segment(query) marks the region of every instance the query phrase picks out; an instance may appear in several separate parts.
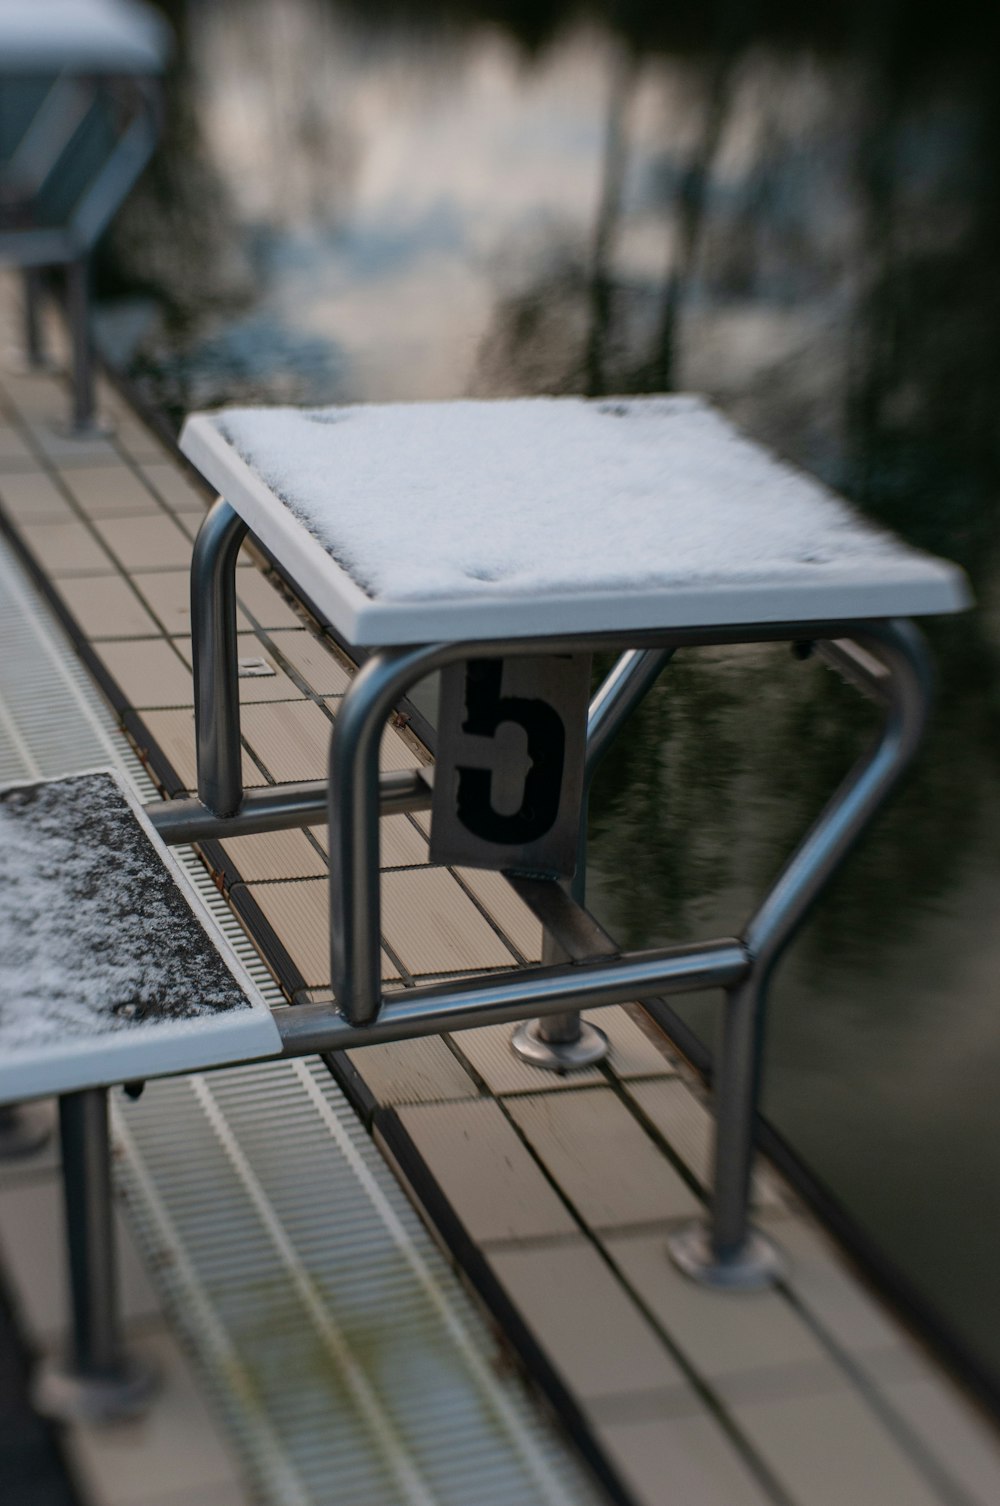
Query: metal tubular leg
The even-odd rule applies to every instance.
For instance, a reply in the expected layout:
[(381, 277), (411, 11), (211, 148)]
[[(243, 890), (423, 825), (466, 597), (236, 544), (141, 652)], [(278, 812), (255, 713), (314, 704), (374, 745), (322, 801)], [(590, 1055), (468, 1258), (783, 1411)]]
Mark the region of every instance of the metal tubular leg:
[(217, 816), (228, 817), (237, 811), (243, 796), (237, 651), (235, 579), (237, 555), (249, 528), (227, 501), (220, 498), (206, 515), (195, 542), (191, 570), (191, 598), (198, 791), (202, 803)]
[(118, 1372), (121, 1350), (117, 1305), (109, 1156), (110, 1150), (106, 1091), (99, 1089), (66, 1096), (60, 1100), (60, 1125), (73, 1324), (72, 1367), (78, 1376), (107, 1377)]
[(67, 306), (72, 347), (73, 399), (72, 429), (75, 433), (84, 434), (94, 429), (95, 419), (93, 353), (91, 338), (89, 284), (90, 267), (87, 258), (81, 257), (67, 266)]
[[(581, 904), (585, 902), (586, 874), (587, 816), (591, 784), (598, 768), (633, 710), (646, 695), (675, 651), (671, 648), (628, 651), (622, 654), (591, 700), (588, 716), (586, 759), (577, 867), (571, 886), (572, 896)], [(517, 1028), (511, 1038), (512, 1049), (522, 1060), (545, 1070), (565, 1073), (590, 1066), (606, 1057), (609, 1048), (606, 1034), (583, 1020), (577, 1010), (527, 1022)], [(565, 955), (544, 936), (542, 962), (558, 962)]]
[[(520, 1059), (533, 1066), (563, 1074), (589, 1067), (604, 1059), (610, 1047), (605, 1032), (582, 1018), (578, 1009), (529, 1020), (516, 1027), (511, 1037), (511, 1048)], [(542, 964), (556, 963), (565, 960), (566, 954), (546, 931), (543, 935)], [(570, 890), (576, 898), (584, 886), (574, 881)]]
[(716, 1130), (714, 1189), (711, 1224), (689, 1226), (672, 1237), (669, 1248), (677, 1265), (706, 1285), (752, 1290), (772, 1280), (780, 1264), (776, 1251), (750, 1226), (749, 1211), (753, 1147), (764, 1040), (766, 992), (775, 967), (814, 903), (890, 795), (917, 750), (927, 718), (931, 692), (930, 666), (921, 636), (909, 622), (896, 622), (858, 634), (857, 644), (887, 672), (868, 684), (883, 703), (885, 716), (880, 737), (847, 778), (785, 866), (747, 926), (743, 940), (751, 960), (751, 974), (728, 992), (715, 1088)]
[(42, 336), (41, 317), (41, 288), (42, 274), (40, 268), (26, 268), (23, 275), (25, 357), (29, 369), (37, 371), (45, 368), (46, 360)]
[(343, 1014), (354, 1024), (367, 1024), (377, 1016), (381, 1001), (379, 851), (379, 747), (385, 722), (392, 709), (411, 684), (461, 653), (448, 644), (375, 652), (353, 680), (343, 700), (332, 730), (329, 763), (329, 842), (332, 988)]
[(72, 1318), (72, 1343), (66, 1367), (42, 1378), (40, 1404), (49, 1415), (92, 1421), (134, 1415), (147, 1403), (153, 1387), (149, 1373), (126, 1359), (121, 1339), (116, 1280), (107, 1093), (103, 1088), (67, 1095), (60, 1100), (60, 1124)]

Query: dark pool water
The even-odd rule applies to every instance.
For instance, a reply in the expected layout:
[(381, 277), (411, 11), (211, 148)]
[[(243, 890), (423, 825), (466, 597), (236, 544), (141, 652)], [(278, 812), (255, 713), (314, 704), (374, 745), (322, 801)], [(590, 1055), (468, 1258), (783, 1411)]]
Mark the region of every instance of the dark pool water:
[[(752, 433), (842, 489), (872, 516), (966, 566), (981, 601), (975, 614), (933, 628), (941, 689), (934, 727), (918, 770), (807, 931), (775, 988), (765, 1090), (766, 1111), (811, 1167), (1000, 1380), (1000, 1100), (1000, 631), (996, 593), (1000, 456), (1000, 52), (973, 10), (836, 4), (815, 21), (800, 7), (424, 3), (346, 5), (316, 0), (205, 0), (167, 7), (181, 35), (164, 150), (120, 222), (101, 268), (101, 340), (151, 404), (176, 422), (187, 409), (224, 402), (376, 400), (549, 392), (705, 391)], [(732, 930), (869, 734), (870, 712), (824, 668), (777, 649), (679, 655), (601, 778), (592, 811), (591, 901), (614, 931), (633, 944)], [(700, 999), (685, 1012), (710, 1037), (716, 1000)]]

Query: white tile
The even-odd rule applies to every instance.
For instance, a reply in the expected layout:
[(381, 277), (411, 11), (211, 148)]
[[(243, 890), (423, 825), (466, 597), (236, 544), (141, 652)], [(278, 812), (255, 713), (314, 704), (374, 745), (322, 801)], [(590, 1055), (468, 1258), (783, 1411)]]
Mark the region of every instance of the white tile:
[(191, 671), (167, 639), (156, 638), (106, 642), (101, 647), (101, 658), (129, 704), (139, 709), (193, 705), (194, 695)]
[[(29, 1333), (34, 1342), (53, 1341), (65, 1331), (68, 1321), (69, 1307), (61, 1181), (57, 1174), (44, 1181), (6, 1186), (0, 1190), (0, 1260)], [(119, 1278), (123, 1313), (126, 1319), (148, 1318), (159, 1314), (158, 1302), (120, 1219), (116, 1218)]]
[(117, 574), (64, 579), (59, 585), (60, 594), (84, 633), (94, 639), (129, 638), (157, 635), (160, 630), (158, 624), (146, 610), (127, 581)]
[(28, 421), (41, 421), (47, 416), (56, 419), (65, 419), (68, 414), (67, 404), (69, 393), (68, 387), (54, 372), (38, 371), (25, 371), (9, 378), (5, 385), (18, 412)]
[[(255, 634), (247, 632), (237, 632), (237, 654), (241, 669), (239, 677), (239, 694), (241, 703), (251, 704), (261, 702), (303, 699), (303, 692), (277, 665), (274, 658)], [(247, 675), (241, 672), (243, 660), (263, 661), (271, 672), (265, 675)], [(174, 639), (175, 646), (188, 665), (192, 664), (192, 639), (186, 636), (180, 636)]]
[[(427, 864), (428, 850), (426, 839), (405, 813), (381, 817), (380, 822), (380, 863), (383, 868), (416, 866)], [(325, 842), (327, 833), (323, 833)]]
[(625, 1007), (612, 1005), (589, 1011), (585, 1017), (607, 1034), (610, 1047), (608, 1063), (615, 1075), (623, 1079), (661, 1076), (674, 1073), (677, 1067), (669, 1054), (668, 1043), (650, 1022), (647, 1030), (635, 1020)]
[(697, 1199), (611, 1088), (588, 1088), (572, 1092), (562, 1091), (509, 1099), (506, 1106), (559, 1186), (563, 1189), (583, 1219), (593, 1228), (638, 1224), (695, 1215), (702, 1209)]
[(820, 1506), (942, 1506), (942, 1500), (861, 1397), (846, 1388), (820, 1397), (788, 1397), (778, 1401), (736, 1406), (737, 1421), (794, 1500)]
[[(710, 1190), (714, 1180), (714, 1120), (708, 1109), (680, 1077), (670, 1079), (629, 1083), (626, 1089), (702, 1186)], [(753, 1187), (754, 1203), (763, 1206), (773, 1206), (781, 1202), (774, 1180), (763, 1168), (756, 1170)]]
[(237, 1483), (217, 1481), (207, 1485), (184, 1489), (179, 1492), (170, 1491), (164, 1495), (157, 1495), (143, 1502), (143, 1506), (259, 1506), (259, 1497), (253, 1496)]
[(323, 876), (327, 871), (327, 864), (302, 830), (287, 830), (248, 835), (226, 840), (221, 845), (236, 867), (242, 879), (247, 882)]
[(35, 464), (33, 453), (20, 435), (11, 427), (5, 424), (0, 424), (0, 470), (4, 472), (25, 469)]
[(699, 1373), (712, 1382), (742, 1373), (826, 1361), (826, 1353), (803, 1320), (780, 1294), (773, 1290), (737, 1294), (707, 1290), (679, 1272), (671, 1262), (664, 1233), (636, 1235), (612, 1235), (605, 1238), (606, 1247), (624, 1275)]
[(447, 870), (420, 868), (389, 871), (382, 875), (382, 936), (412, 975), (425, 975), (514, 965), (515, 958)]
[(160, 508), (141, 479), (130, 467), (120, 463), (113, 466), (76, 467), (63, 472), (63, 481), (84, 511), (92, 518), (101, 518), (160, 513)]
[[(653, 1419), (597, 1425), (599, 1439), (635, 1496), (637, 1506), (768, 1506), (769, 1498), (718, 1422), (706, 1413), (695, 1417)], [(814, 1506), (811, 1497), (802, 1497), (802, 1506)], [(838, 1506), (853, 1506), (846, 1497)]]
[(513, 944), (526, 962), (541, 961), (542, 927), (532, 912), (515, 893), (501, 873), (462, 868), (456, 870), (463, 882), (475, 896)]
[(472, 1238), (478, 1241), (523, 1239), (574, 1232), (577, 1226), (497, 1105), (487, 1100), (405, 1106), (399, 1109), (400, 1120)]
[[(197, 781), (193, 709), (177, 708), (166, 710), (144, 711), (142, 719), (145, 726), (171, 764), (185, 789), (196, 789)], [(245, 787), (257, 787), (267, 782), (250, 756), (244, 751), (242, 763), (243, 780)]]
[(585, 1399), (673, 1387), (687, 1388), (685, 1380), (656, 1331), (649, 1325), (634, 1301), (591, 1243), (582, 1237), (574, 1240), (490, 1252), (489, 1262), (531, 1330), (575, 1396)]
[(146, 1415), (135, 1421), (100, 1427), (74, 1426), (66, 1435), (71, 1458), (81, 1474), (91, 1497), (102, 1506), (163, 1506), (164, 1498), (179, 1502), (193, 1499), (216, 1499), (215, 1492), (240, 1500), (238, 1474), (233, 1460), (207, 1408), (185, 1356), (165, 1330), (159, 1329), (131, 1342), (137, 1355), (155, 1367), (161, 1386)]
[(259, 1496), (251, 1494), (240, 1485), (226, 1480), (215, 1480), (209, 1485), (199, 1485), (180, 1491), (171, 1491), (166, 1495), (151, 1495), (148, 1501), (143, 1501), (143, 1506), (259, 1506)]
[[(383, 869), (401, 867), (426, 866), (428, 859), (428, 848), (425, 836), (405, 813), (380, 817), (380, 865)], [(328, 829), (322, 825), (315, 828), (316, 837), (325, 852), (328, 848)]]
[(139, 468), (145, 480), (173, 512), (192, 513), (205, 509), (208, 500), (181, 469), (179, 465), (161, 462), (157, 463), (142, 463)]
[[(250, 885), (247, 891), (253, 898), (282, 943), (309, 988), (322, 987), (330, 981), (329, 884), (325, 878)], [(383, 980), (398, 978), (398, 970), (383, 950)]]
[(887, 1387), (885, 1394), (894, 1408), (906, 1421), (948, 1474), (952, 1476), (978, 1506), (995, 1506), (1000, 1500), (1000, 1440), (995, 1429), (941, 1378), (929, 1373), (924, 1379)]
[(326, 777), (332, 723), (314, 702), (303, 700), (281, 704), (260, 703), (246, 706), (242, 714), (243, 733), (255, 754), (277, 782), (317, 779)]
[(167, 459), (169, 453), (163, 442), (119, 399), (117, 409), (111, 404), (114, 415), (115, 437), (118, 447), (126, 452), (135, 462), (162, 462)]
[(440, 1037), (425, 1037), (411, 1040), (374, 1045), (348, 1052), (350, 1059), (380, 1104), (392, 1104), (445, 1101), (458, 1098), (475, 1098), (480, 1095), (476, 1083)]
[(74, 520), (74, 514), (68, 501), (47, 474), (39, 472), (0, 474), (0, 503), (11, 518), (21, 523), (35, 523)]
[(464, 1030), (455, 1034), (456, 1044), (494, 1094), (533, 1093), (579, 1087), (586, 1084), (600, 1085), (605, 1079), (597, 1068), (587, 1068), (565, 1074), (549, 1072), (522, 1060), (513, 1050), (511, 1042), (515, 1027), (510, 1025), (495, 1025)]
[(49, 459), (64, 469), (79, 466), (111, 464), (119, 458), (110, 439), (100, 434), (75, 434), (69, 426), (69, 395), (68, 390), (55, 405), (45, 404), (45, 414), (33, 414), (28, 416), (34, 439)]
[(278, 631), (271, 635), (273, 644), (297, 670), (305, 681), (317, 694), (325, 696), (338, 696), (343, 694), (350, 682), (351, 673), (344, 665), (333, 647), (306, 631)]
[(131, 517), (115, 517), (96, 519), (94, 526), (123, 568), (127, 570), (147, 570), (188, 568), (191, 556), (191, 542), (170, 516), (160, 513)]
[(55, 577), (107, 573), (112, 570), (112, 562), (99, 543), (82, 522), (71, 521), (21, 525), (19, 530), (27, 547), (45, 569)]
[(303, 622), (276, 587), (257, 569), (244, 571), (238, 578), (238, 599), (259, 626), (266, 629), (301, 628)]
[(788, 1282), (807, 1308), (823, 1325), (839, 1345), (856, 1353), (889, 1349), (905, 1341), (903, 1332), (868, 1293), (833, 1245), (816, 1226), (797, 1215), (782, 1215), (771, 1212), (762, 1215), (758, 1221), (788, 1257)]
[[(191, 539), (195, 539), (204, 521), (205, 513), (207, 509), (205, 505), (196, 504), (195, 510), (177, 511), (172, 514), (179, 525)], [(236, 564), (245, 566), (249, 563), (248, 552), (245, 545)]]

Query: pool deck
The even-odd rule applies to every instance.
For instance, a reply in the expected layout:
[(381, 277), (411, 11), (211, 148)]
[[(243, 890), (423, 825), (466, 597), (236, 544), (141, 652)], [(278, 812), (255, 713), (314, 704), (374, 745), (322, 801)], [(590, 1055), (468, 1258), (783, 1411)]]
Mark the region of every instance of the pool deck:
[[(881, 1305), (770, 1167), (757, 1176), (758, 1217), (790, 1256), (788, 1278), (762, 1295), (715, 1295), (688, 1282), (666, 1259), (665, 1234), (704, 1203), (711, 1126), (700, 1083), (641, 1009), (593, 1011), (613, 1042), (609, 1063), (566, 1078), (549, 1077), (512, 1056), (508, 1026), (350, 1052), (333, 1066), (282, 1064), (155, 1085), (116, 1111), (121, 1157), (124, 1300), (131, 1335), (157, 1358), (166, 1387), (144, 1423), (68, 1431), (67, 1449), (91, 1506), (227, 1506), (245, 1502), (460, 1502), (413, 1449), (376, 1344), (356, 1348), (346, 1401), (392, 1430), (394, 1462), (379, 1495), (364, 1487), (312, 1485), (303, 1464), (292, 1492), (254, 1456), (255, 1443), (184, 1309), (197, 1283), (213, 1299), (205, 1262), (187, 1284), (157, 1253), (170, 1221), (174, 1248), (190, 1252), (197, 1229), (183, 1220), (206, 1192), (197, 1161), (199, 1113), (227, 1150), (301, 1306), (300, 1325), (324, 1335), (337, 1299), (322, 1287), (338, 1224), (310, 1243), (267, 1179), (298, 1170), (306, 1122), (276, 1105), (292, 1088), (334, 1134), (358, 1184), (395, 1211), (396, 1174), (435, 1233), (437, 1245), (409, 1231), (410, 1264), (461, 1305), (469, 1343), (515, 1388), (500, 1451), (535, 1448), (538, 1500), (605, 1500), (587, 1464), (636, 1506), (992, 1506), (1000, 1497), (1000, 1447), (993, 1427)], [(101, 685), (106, 723), (144, 793), (177, 794), (195, 781), (187, 563), (207, 499), (176, 457), (108, 387), (101, 393), (114, 433), (82, 442), (59, 434), (68, 399), (61, 375), (17, 375), (0, 367), (0, 506), (74, 635), (90, 680)], [(329, 728), (354, 667), (286, 589), (246, 550), (239, 576), (241, 652), (265, 659), (273, 674), (241, 680), (247, 785), (323, 777)], [(400, 984), (538, 960), (540, 928), (499, 876), (431, 867), (422, 816), (383, 820), (385, 978)], [(232, 840), (207, 850), (215, 905), (237, 917), (286, 1002), (329, 997), (324, 838), (319, 828)], [(64, 1325), (55, 1158), (51, 1150), (0, 1167), (0, 1261), (28, 1341), (43, 1352), (58, 1344)], [(312, 1356), (312, 1429), (328, 1434), (345, 1357), (332, 1340)], [(0, 688), (0, 730), (31, 740), (12, 691), (18, 645), (8, 641)], [(407, 727), (389, 727), (382, 748), (387, 769), (429, 759)], [(16, 283), (0, 275), (0, 348), (14, 340), (18, 316)], [(237, 1360), (247, 1332), (218, 1299), (213, 1320)], [(442, 1415), (427, 1424), (440, 1450), (462, 1452), (458, 1406), (453, 1438)], [(421, 1330), (430, 1357), (451, 1320), (439, 1303)], [(247, 1228), (234, 1221), (218, 1280), (238, 1261)], [(294, 1362), (272, 1354), (257, 1300), (255, 1341), (271, 1367)], [(263, 1408), (257, 1428), (285, 1439), (283, 1418)], [(486, 1480), (482, 1500), (526, 1499)], [(293, 1466), (314, 1444), (299, 1436), (285, 1448)], [(255, 1127), (275, 1114), (268, 1146), (256, 1146)], [(410, 1391), (421, 1386), (421, 1350), (415, 1347)], [(41, 622), (47, 613), (24, 584), (24, 599)], [(398, 1230), (410, 1212), (403, 1201), (386, 1226)], [(378, 1265), (377, 1241), (362, 1256)]]

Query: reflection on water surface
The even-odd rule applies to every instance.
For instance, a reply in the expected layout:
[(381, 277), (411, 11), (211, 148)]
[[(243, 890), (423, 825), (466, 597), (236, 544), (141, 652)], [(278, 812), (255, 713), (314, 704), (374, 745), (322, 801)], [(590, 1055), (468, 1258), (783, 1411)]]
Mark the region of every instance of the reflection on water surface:
[[(817, 916), (775, 989), (766, 1110), (810, 1163), (1000, 1376), (995, 1272), (1000, 1233), (982, 1203), (1000, 1184), (1000, 1029), (994, 1004), (1000, 972), (996, 562), (1000, 377), (1000, 98), (995, 47), (972, 24), (938, 29), (938, 12), (833, 6), (814, 35), (801, 8), (672, 8), (649, 35), (649, 7), (407, 3), (355, 6), (310, 0), (215, 0), (169, 8), (183, 35), (166, 148), (121, 222), (104, 271), (103, 338), (149, 400), (176, 420), (186, 409), (224, 402), (376, 400), (542, 392), (705, 390), (754, 434), (823, 476), (911, 540), (957, 559), (971, 572), (983, 606), (975, 615), (933, 627), (942, 685), (934, 730), (918, 772)], [(622, 939), (649, 942), (732, 928), (868, 735), (871, 713), (822, 666), (767, 648), (679, 654), (600, 779), (593, 814), (591, 900)], [(709, 1033), (714, 1000), (687, 1011)]]

